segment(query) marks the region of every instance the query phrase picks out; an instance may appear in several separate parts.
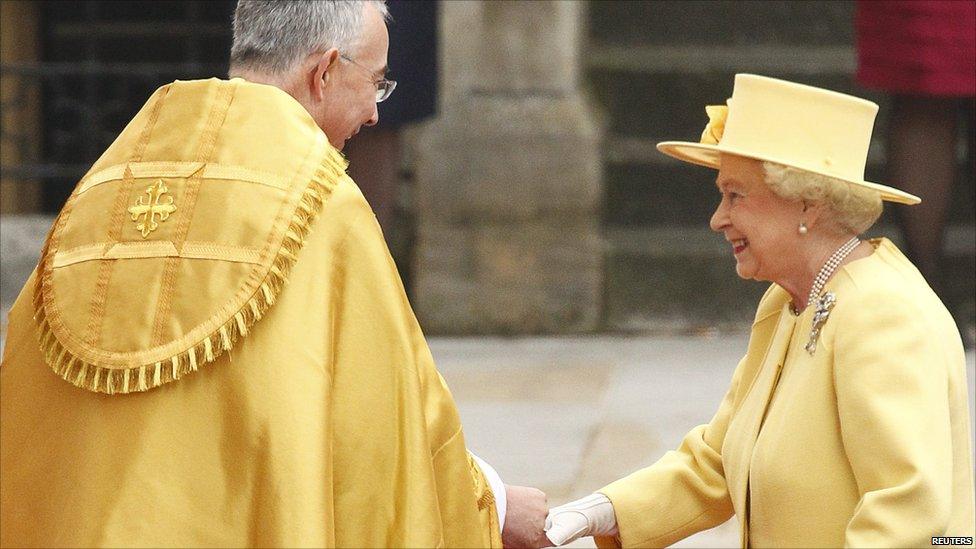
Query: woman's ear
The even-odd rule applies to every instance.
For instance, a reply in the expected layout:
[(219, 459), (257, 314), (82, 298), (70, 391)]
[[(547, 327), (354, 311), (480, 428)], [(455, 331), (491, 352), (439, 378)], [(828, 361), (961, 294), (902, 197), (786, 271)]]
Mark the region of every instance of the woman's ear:
[(802, 202), (802, 207), (801, 222), (809, 229), (815, 227), (823, 212), (823, 202), (812, 202), (804, 200)]

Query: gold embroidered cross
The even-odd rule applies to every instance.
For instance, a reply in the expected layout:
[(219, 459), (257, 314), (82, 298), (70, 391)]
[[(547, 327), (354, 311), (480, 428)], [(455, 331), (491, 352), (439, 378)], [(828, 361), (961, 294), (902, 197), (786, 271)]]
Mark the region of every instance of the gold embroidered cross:
[(145, 196), (140, 196), (136, 204), (128, 209), (132, 220), (137, 222), (136, 229), (140, 231), (144, 239), (153, 231), (158, 228), (157, 217), (160, 222), (166, 220), (172, 212), (176, 210), (172, 196), (162, 196), (169, 191), (162, 180), (158, 179), (144, 191), (148, 196), (148, 201)]

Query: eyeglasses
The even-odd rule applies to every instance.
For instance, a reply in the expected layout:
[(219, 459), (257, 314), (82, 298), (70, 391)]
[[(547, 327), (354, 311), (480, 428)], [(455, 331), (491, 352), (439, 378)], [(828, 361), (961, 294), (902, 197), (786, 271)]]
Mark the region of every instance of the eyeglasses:
[(382, 102), (389, 98), (396, 86), (397, 82), (386, 78), (378, 76), (373, 71), (344, 54), (340, 54), (341, 58), (366, 71), (370, 76), (374, 85), (376, 86), (376, 103)]

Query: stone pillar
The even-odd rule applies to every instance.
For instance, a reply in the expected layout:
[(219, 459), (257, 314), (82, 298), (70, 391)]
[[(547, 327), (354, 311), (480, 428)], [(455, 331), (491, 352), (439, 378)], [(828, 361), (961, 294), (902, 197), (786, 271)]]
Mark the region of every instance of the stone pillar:
[(417, 241), (414, 257), (414, 303), (425, 331), (442, 334), (575, 333), (597, 329), (601, 314), (603, 248), (599, 224), (601, 193), (600, 130), (581, 90), (580, 45), (583, 39), (584, 3), (544, 0), (529, 2), (441, 2), (441, 111), (418, 138), (416, 191)]

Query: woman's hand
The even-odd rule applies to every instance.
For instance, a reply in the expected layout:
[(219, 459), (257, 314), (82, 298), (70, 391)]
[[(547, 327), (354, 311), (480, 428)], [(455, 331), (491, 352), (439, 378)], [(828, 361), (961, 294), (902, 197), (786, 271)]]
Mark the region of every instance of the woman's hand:
[(546, 535), (551, 542), (557, 546), (564, 545), (584, 536), (614, 536), (619, 535), (612, 503), (604, 494), (595, 493), (551, 510), (546, 520)]

